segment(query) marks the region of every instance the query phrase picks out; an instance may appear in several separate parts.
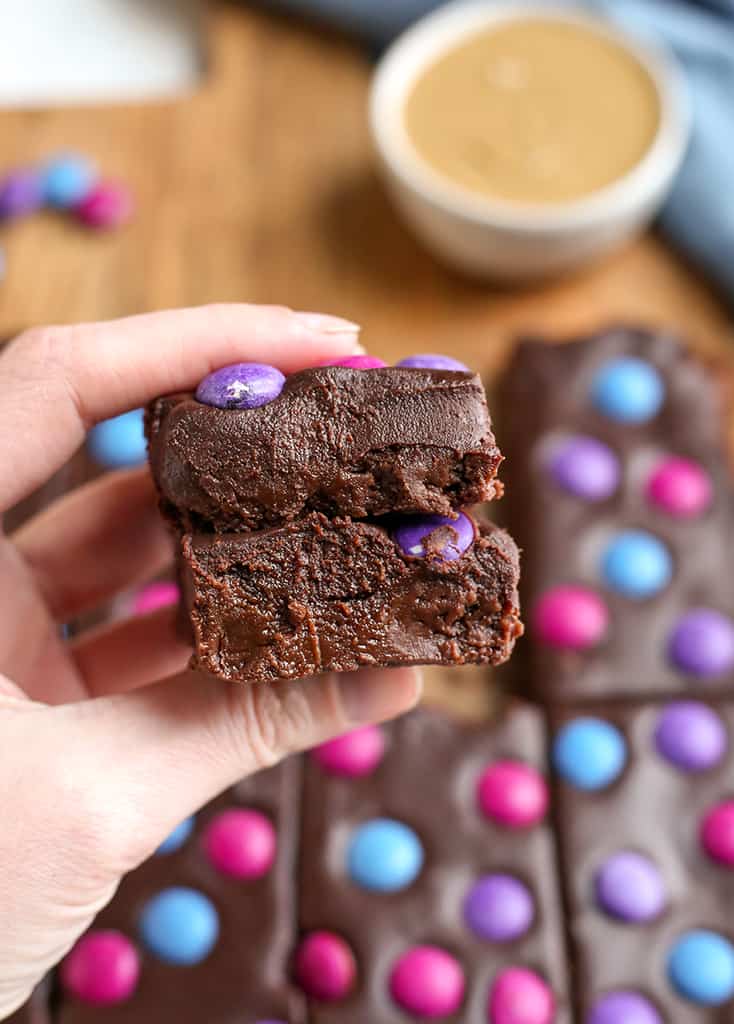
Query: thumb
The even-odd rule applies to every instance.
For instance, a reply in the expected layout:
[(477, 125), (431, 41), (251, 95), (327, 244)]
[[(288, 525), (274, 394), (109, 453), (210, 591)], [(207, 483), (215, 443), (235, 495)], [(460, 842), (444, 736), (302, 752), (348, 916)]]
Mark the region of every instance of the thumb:
[(297, 751), (313, 746), (359, 725), (384, 720), (411, 708), (419, 698), (422, 678), (416, 669), (393, 669), (243, 687), (189, 673), (131, 693), (51, 708), (16, 698), (10, 690), (0, 699), (0, 803), (3, 825), (0, 836), (0, 1017), (21, 1003), (44, 973), (59, 961), (114, 892), (120, 877), (150, 855), (179, 822), (240, 778)]
[[(90, 809), (109, 833), (113, 849), (107, 853), (110, 868), (122, 874), (150, 854), (179, 822), (241, 777), (272, 765), (289, 754), (304, 750), (360, 725), (389, 719), (413, 707), (419, 698), (423, 679), (417, 669), (392, 669), (315, 677), (304, 680), (242, 686), (191, 673), (137, 691), (58, 709), (59, 717), (67, 716), (68, 724), (59, 728), (74, 754), (75, 793), (87, 782), (100, 790)], [(114, 809), (113, 822), (104, 811), (109, 807)]]

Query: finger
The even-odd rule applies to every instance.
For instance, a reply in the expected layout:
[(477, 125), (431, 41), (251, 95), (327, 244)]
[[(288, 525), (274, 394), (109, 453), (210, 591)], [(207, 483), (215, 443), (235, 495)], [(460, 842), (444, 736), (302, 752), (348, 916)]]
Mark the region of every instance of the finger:
[[(98, 820), (78, 823), (83, 835), (99, 836), (104, 848), (91, 852), (109, 871), (123, 873), (147, 857), (178, 823), (243, 776), (273, 764), (289, 754), (308, 748), (363, 724), (385, 720), (412, 708), (420, 696), (421, 676), (417, 669), (397, 669), (315, 677), (304, 680), (239, 686), (191, 673), (131, 693), (49, 710), (54, 747), (63, 746), (65, 782), (71, 792), (93, 802), (86, 812)], [(79, 808), (69, 812), (78, 817)]]
[(4, 400), (0, 406), (0, 434), (7, 444), (0, 470), (0, 508), (6, 508), (20, 500), (62, 465), (82, 442), (86, 430), (96, 422), (142, 405), (157, 395), (194, 387), (211, 369), (240, 360), (264, 361), (289, 371), (358, 350), (357, 328), (337, 318), (295, 313), (284, 308), (226, 304), (147, 315), (106, 323), (30, 330), (8, 346), (0, 358), (0, 384)]
[(169, 677), (184, 670), (191, 656), (191, 647), (178, 638), (176, 631), (177, 608), (164, 608), (150, 615), (132, 618), (119, 623), (103, 626), (85, 633), (70, 645), (69, 651), (88, 696), (97, 697), (126, 692), (160, 679)]
[(58, 500), (15, 533), (12, 539), (34, 576), (37, 585), (56, 621), (64, 622), (129, 587), (151, 578), (171, 563), (172, 541), (157, 510), (155, 490), (147, 468), (107, 474)]

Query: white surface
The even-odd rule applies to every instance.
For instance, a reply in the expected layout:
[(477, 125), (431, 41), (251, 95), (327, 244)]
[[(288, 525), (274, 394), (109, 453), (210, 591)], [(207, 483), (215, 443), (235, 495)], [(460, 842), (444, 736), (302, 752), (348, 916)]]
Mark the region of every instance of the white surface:
[(200, 19), (202, 0), (0, 0), (0, 106), (26, 107), (133, 100), (171, 96), (192, 88), (198, 80), (201, 63)]
[[(471, 274), (504, 279), (533, 278), (560, 272), (595, 258), (615, 246), (646, 224), (659, 209), (678, 169), (688, 140), (690, 118), (688, 100), (682, 77), (672, 57), (650, 50), (570, 4), (554, 7), (518, 3), (499, 4), (494, 0), (460, 0), (419, 21), (391, 46), (376, 69), (370, 97), (370, 126), (393, 200), (417, 235), (443, 260)], [(535, 206), (502, 202), (476, 195), (438, 174), (416, 151), (406, 133), (403, 110), (410, 88), (425, 67), (441, 53), (477, 30), (516, 16), (534, 15), (572, 20), (619, 41), (648, 69), (660, 92), (662, 115), (658, 134), (644, 158), (630, 173), (588, 197), (562, 204)]]

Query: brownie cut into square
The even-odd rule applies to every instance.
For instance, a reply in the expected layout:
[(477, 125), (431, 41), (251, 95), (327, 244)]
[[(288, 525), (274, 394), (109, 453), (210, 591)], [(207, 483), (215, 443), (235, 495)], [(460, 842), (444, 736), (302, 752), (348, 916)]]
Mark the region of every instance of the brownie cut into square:
[(522, 604), (528, 620), (528, 640), (512, 666), (519, 680), (530, 683), (534, 696), (551, 702), (730, 692), (734, 687), (734, 550), (730, 538), (734, 514), (734, 490), (726, 441), (726, 376), (692, 355), (684, 344), (665, 332), (629, 327), (613, 327), (569, 343), (555, 344), (531, 340), (520, 343), (500, 388), (500, 442), (507, 457), (505, 519), (523, 552)]
[(734, 700), (717, 698), (556, 706), (552, 713), (553, 735), (551, 747), (556, 777), (555, 801), (579, 1022), (631, 1021), (672, 1024), (730, 1024), (734, 1015)]
[[(301, 760), (293, 758), (236, 784), (179, 826), (152, 857), (126, 876), (109, 905), (100, 912), (87, 934), (88, 939), (110, 931), (117, 937), (116, 945), (137, 959), (137, 975), (104, 1007), (69, 987), (62, 963), (59, 980), (58, 1024), (254, 1024), (271, 1021), (306, 1024), (305, 1000), (289, 978), (289, 958), (296, 939), (297, 918), (296, 867), (298, 851)], [(93, 977), (94, 946), (82, 950), (88, 958), (86, 977)]]
[(183, 531), (235, 532), (288, 522), (310, 511), (361, 518), (400, 512), (419, 512), (450, 515), (453, 509), (493, 499), (502, 493), (496, 475), (501, 456), (493, 435), (483, 387), (478, 376), (468, 372), (392, 367), (364, 370), (330, 366), (303, 370), (288, 377), (277, 398), (255, 409), (219, 408), (201, 403), (191, 393), (159, 398), (148, 407), (147, 424), (151, 468), (165, 514)]
[(372, 666), (423, 664), (499, 664), (508, 658), (521, 632), (517, 591), (519, 571), (517, 546), (505, 532), (479, 516), (461, 515), (473, 535), (462, 555), (449, 560), (441, 555), (454, 532), (451, 526), (439, 526), (426, 540), (426, 551), (416, 556), (402, 549), (389, 522), (378, 523), (314, 513), (291, 523), (254, 533), (183, 535), (178, 562), (183, 608), (190, 621), (194, 646), (193, 666), (227, 680), (254, 682), (303, 677), (329, 671), (344, 672)]
[[(462, 720), (436, 707), (421, 707), (389, 725), (359, 731), (313, 752), (306, 765), (300, 867), (300, 923), (303, 943), (294, 965), (309, 998), (309, 1024), (400, 1024), (431, 1018), (451, 1024), (482, 1024), (513, 1019), (512, 1006), (534, 1005), (537, 1020), (571, 1024), (560, 884), (547, 793), (546, 740), (542, 713), (517, 701), (491, 720)], [(348, 947), (354, 959), (353, 979), (340, 990), (324, 991), (306, 953), (310, 940), (315, 944), (324, 932)]]

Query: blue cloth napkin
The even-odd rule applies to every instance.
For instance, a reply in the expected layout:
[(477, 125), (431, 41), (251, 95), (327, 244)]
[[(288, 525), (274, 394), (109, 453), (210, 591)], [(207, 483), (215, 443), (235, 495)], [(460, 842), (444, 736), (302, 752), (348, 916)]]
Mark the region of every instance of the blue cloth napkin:
[[(669, 46), (677, 55), (686, 71), (693, 103), (694, 119), (692, 140), (686, 159), (661, 217), (661, 225), (673, 242), (700, 266), (723, 289), (730, 302), (734, 305), (734, 0), (582, 0), (588, 6), (640, 37)], [(372, 45), (382, 45), (417, 18), (442, 4), (442, 0), (263, 0), (268, 7), (315, 15), (364, 38)]]

